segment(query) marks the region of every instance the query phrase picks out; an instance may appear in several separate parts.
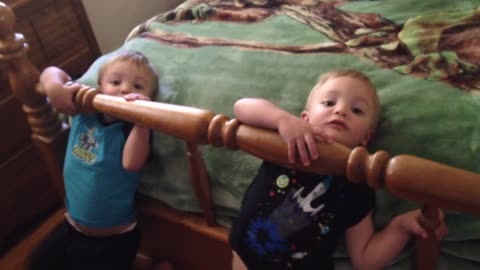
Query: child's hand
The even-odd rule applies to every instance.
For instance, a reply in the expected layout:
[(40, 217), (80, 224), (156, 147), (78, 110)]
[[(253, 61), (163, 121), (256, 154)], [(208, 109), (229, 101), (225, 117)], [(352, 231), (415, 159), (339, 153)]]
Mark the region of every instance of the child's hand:
[(64, 84), (59, 83), (55, 82), (49, 84), (43, 85), (44, 89), (48, 96), (51, 104), (57, 111), (71, 115), (76, 114), (77, 110), (74, 101), (74, 96), (77, 91), (81, 88), (81, 85), (77, 83), (69, 81)]
[(152, 100), (148, 97), (138, 93), (130, 93), (126, 95), (125, 94), (124, 98), (126, 101), (143, 100), (149, 101)]
[(288, 157), (290, 163), (295, 163), (295, 155), (297, 150), (305, 167), (306, 166), (310, 165), (310, 161), (318, 158), (318, 151), (316, 146), (315, 137), (320, 137), (324, 142), (331, 143), (331, 139), (325, 135), (319, 127), (313, 126), (300, 118), (290, 115), (288, 115), (279, 121), (278, 128), (279, 134), (288, 146)]
[[(421, 216), (421, 210), (414, 210), (401, 215), (397, 217), (400, 227), (407, 232), (415, 235), (424, 239), (428, 238), (428, 235), (424, 228), (420, 225), (419, 220)], [(444, 221), (444, 215), (443, 210), (439, 209), (439, 223), (434, 233), (437, 240), (443, 239), (448, 233), (448, 229)]]

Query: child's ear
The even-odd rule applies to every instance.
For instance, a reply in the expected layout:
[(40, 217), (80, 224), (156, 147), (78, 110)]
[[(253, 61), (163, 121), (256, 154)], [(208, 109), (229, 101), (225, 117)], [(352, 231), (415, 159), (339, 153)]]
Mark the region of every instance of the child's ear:
[(375, 130), (371, 129), (367, 134), (363, 140), (361, 141), (361, 145), (365, 147), (367, 146), (367, 145), (375, 136), (376, 135)]
[(304, 121), (308, 122), (309, 120), (309, 115), (308, 111), (304, 111), (301, 113), (301, 117)]

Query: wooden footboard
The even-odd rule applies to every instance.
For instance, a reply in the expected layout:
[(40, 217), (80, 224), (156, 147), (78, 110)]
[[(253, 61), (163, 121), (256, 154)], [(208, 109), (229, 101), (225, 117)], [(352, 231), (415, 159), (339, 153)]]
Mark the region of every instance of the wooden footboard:
[[(196, 145), (209, 145), (241, 150), (266, 160), (297, 169), (312, 172), (346, 176), (353, 182), (366, 181), (373, 189), (384, 188), (398, 197), (424, 204), (422, 222), (430, 233), (428, 240), (418, 240), (417, 269), (435, 269), (438, 246), (431, 233), (438, 224), (437, 207), (456, 210), (480, 216), (480, 175), (454, 168), (428, 160), (406, 155), (390, 157), (388, 153), (380, 151), (371, 155), (363, 148), (350, 149), (338, 144), (317, 144), (321, 156), (308, 168), (299, 163), (289, 164), (285, 144), (275, 131), (254, 128), (207, 110), (155, 102), (142, 101), (126, 102), (121, 98), (99, 94), (96, 89), (84, 86), (78, 93), (75, 102), (83, 113), (95, 111), (105, 113), (130, 121), (139, 122), (156, 130), (185, 140), (188, 151), (186, 155), (190, 162), (193, 186), (204, 212), (202, 216), (177, 211), (154, 200), (139, 195), (138, 204), (141, 216), (139, 222), (143, 232), (142, 253), (155, 258), (167, 257), (177, 262), (180, 269), (228, 269), (231, 257), (228, 241), (228, 229), (215, 224), (207, 171)], [(39, 73), (26, 57), (27, 46), (23, 37), (13, 32), (14, 16), (6, 6), (0, 6), (0, 59), (8, 68), (11, 87), (23, 105), (31, 126), (36, 147), (40, 150), (59, 193), (63, 198), (62, 173), (63, 156), (69, 128), (60, 121), (46, 99), (36, 87)]]

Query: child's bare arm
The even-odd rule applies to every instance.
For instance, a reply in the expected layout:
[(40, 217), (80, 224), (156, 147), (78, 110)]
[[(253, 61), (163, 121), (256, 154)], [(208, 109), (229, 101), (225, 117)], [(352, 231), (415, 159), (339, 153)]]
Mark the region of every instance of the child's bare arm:
[(255, 126), (260, 127), (278, 130), (280, 135), (287, 145), (288, 149), (288, 156), (291, 163), (295, 163), (295, 154), (297, 150), (304, 165), (307, 166), (310, 164), (310, 159), (318, 159), (318, 153), (314, 139), (316, 136), (320, 137), (325, 141), (330, 141), (322, 132), (319, 128), (311, 125), (307, 122), (278, 107), (269, 101), (263, 99), (251, 98), (244, 98), (236, 102), (234, 106), (234, 112), (237, 118), (243, 123)]
[(70, 76), (62, 70), (56, 67), (47, 67), (41, 74), (40, 79), (40, 83), (49, 98), (52, 105), (57, 111), (73, 115), (77, 112), (73, 101), (74, 92), (75, 93), (79, 90), (81, 86), (75, 83), (66, 83), (71, 80)]
[(128, 171), (137, 171), (142, 168), (146, 161), (148, 157), (150, 150), (150, 128), (136, 124), (135, 124), (130, 133), (128, 137), (123, 151), (123, 155), (122, 160), (123, 168)]
[[(409, 241), (411, 237), (415, 235), (422, 238), (426, 238), (427, 234), (418, 222), (420, 214), (420, 210), (414, 210), (395, 217), (384, 229), (378, 232), (374, 231), (373, 221), (371, 212), (359, 223), (346, 231), (347, 248), (352, 262), (356, 269), (381, 269), (390, 263), (403, 249)], [(441, 239), (446, 235), (448, 231), (444, 221), (444, 215), (440, 210), (440, 223), (435, 233), (437, 239)]]
[[(122, 162), (123, 168), (128, 171), (137, 171), (143, 167), (147, 159), (150, 152), (150, 128), (137, 124), (135, 124), (130, 133), (128, 137), (123, 151)], [(141, 100), (151, 100), (147, 97), (136, 93), (132, 93), (123, 97), (128, 101)]]

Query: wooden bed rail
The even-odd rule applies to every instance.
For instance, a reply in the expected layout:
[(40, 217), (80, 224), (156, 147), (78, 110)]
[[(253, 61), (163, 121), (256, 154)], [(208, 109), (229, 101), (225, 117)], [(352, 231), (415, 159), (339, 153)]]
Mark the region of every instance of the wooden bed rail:
[(155, 102), (143, 101), (137, 101), (129, 102), (120, 97), (116, 97), (99, 94), (95, 88), (85, 86), (79, 92), (76, 97), (77, 108), (84, 112), (96, 111), (109, 114), (130, 121), (140, 123), (160, 132), (174, 136), (194, 144), (210, 144), (214, 146), (224, 146), (231, 149), (240, 149), (260, 158), (294, 169), (322, 174), (345, 175), (351, 182), (366, 182), (374, 189), (383, 188), (400, 198), (416, 202), (464, 212), (480, 216), (480, 175), (429, 160), (407, 155), (401, 155), (391, 158), (389, 154), (381, 150), (371, 155), (364, 147), (357, 147), (352, 150), (340, 144), (335, 143), (329, 144), (318, 142), (319, 158), (306, 168), (300, 161), (294, 164), (288, 163), (287, 147), (276, 131), (268, 130), (245, 125), (235, 119), (230, 120), (224, 115), (215, 115), (211, 111), (192, 107)]

